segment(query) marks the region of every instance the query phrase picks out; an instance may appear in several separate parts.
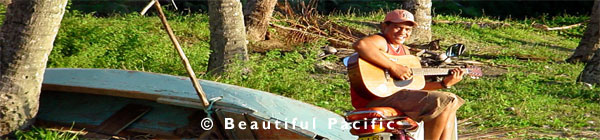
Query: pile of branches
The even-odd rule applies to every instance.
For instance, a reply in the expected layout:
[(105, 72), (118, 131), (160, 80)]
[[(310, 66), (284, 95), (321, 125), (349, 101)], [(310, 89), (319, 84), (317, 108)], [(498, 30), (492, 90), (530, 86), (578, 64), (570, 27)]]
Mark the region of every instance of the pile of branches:
[(285, 26), (275, 23), (271, 23), (272, 27), (276, 28), (278, 32), (282, 32), (284, 42), (291, 44), (313, 42), (322, 38), (326, 39), (330, 45), (336, 48), (351, 48), (351, 43), (367, 35), (369, 35), (356, 29), (338, 24), (317, 13), (316, 7), (318, 0), (310, 0), (307, 5), (303, 0), (297, 7), (292, 7), (287, 0), (282, 3), (277, 4), (278, 13), (282, 19), (278, 20), (280, 23), (284, 23), (290, 26)]

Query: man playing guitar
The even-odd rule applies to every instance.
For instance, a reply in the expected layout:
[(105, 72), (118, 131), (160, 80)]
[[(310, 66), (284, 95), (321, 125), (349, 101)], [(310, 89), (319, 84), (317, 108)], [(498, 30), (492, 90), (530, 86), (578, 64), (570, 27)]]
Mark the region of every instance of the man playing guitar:
[[(392, 107), (402, 112), (415, 121), (424, 121), (425, 133), (425, 139), (449, 139), (454, 131), (456, 112), (461, 105), (464, 104), (464, 100), (452, 93), (432, 90), (444, 88), (448, 88), (462, 80), (464, 72), (459, 68), (451, 70), (451, 75), (446, 76), (442, 82), (427, 82), (422, 90), (401, 90), (387, 97), (377, 98), (366, 98), (351, 87), (351, 92), (352, 104), (355, 108), (374, 107), (382, 106), (387, 107)], [(395, 10), (388, 13), (381, 25), (381, 33), (363, 38), (352, 45), (361, 58), (379, 67), (388, 71), (392, 78), (403, 80), (410, 80), (412, 77), (412, 71), (406, 66), (400, 65), (395, 63), (386, 57), (384, 53), (392, 55), (410, 55), (409, 49), (402, 44), (410, 37), (412, 30), (417, 24), (414, 20), (414, 16), (410, 12), (403, 10)]]

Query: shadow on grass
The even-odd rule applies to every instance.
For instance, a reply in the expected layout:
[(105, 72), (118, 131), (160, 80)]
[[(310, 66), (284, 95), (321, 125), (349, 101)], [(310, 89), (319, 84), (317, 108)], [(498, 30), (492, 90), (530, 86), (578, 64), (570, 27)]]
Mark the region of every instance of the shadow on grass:
[[(561, 46), (544, 44), (545, 43), (537, 43), (520, 39), (516, 39), (509, 37), (506, 36), (508, 35), (503, 35), (499, 33), (493, 33), (493, 34), (495, 37), (510, 41), (511, 42), (516, 42), (522, 44), (526, 46), (533, 46), (542, 45), (551, 49), (553, 49), (559, 51), (573, 52), (574, 50), (575, 49), (566, 48)], [(495, 41), (494, 41), (495, 43), (500, 44), (502, 43)]]
[(572, 52), (575, 50), (573, 49), (564, 47), (564, 46), (553, 45), (545, 43), (538, 43), (525, 40), (528, 38), (516, 39), (511, 36), (515, 36), (514, 34), (510, 34), (502, 32), (492, 32), (491, 30), (483, 29), (470, 29), (474, 32), (481, 35), (485, 34), (489, 34), (493, 36), (493, 38), (501, 39), (502, 40), (506, 40), (506, 42), (503, 42), (498, 41), (490, 38), (491, 39), (485, 39), (485, 41), (496, 44), (502, 46), (506, 46), (504, 45), (509, 44), (507, 42), (514, 42), (520, 44), (522, 44), (522, 46), (532, 46), (530, 47), (538, 46), (542, 46), (559, 51), (568, 52)]
[(503, 59), (510, 58), (519, 60), (532, 61), (545, 61), (549, 60), (553, 61), (560, 62), (549, 58), (538, 57), (530, 55), (512, 54), (514, 55), (494, 55), (486, 54), (482, 55), (476, 54), (471, 54), (467, 56), (474, 57), (475, 57), (487, 59)]
[[(586, 101), (587, 102), (592, 103), (596, 103), (600, 102), (600, 95), (599, 91), (580, 83), (566, 82), (558, 82), (554, 80), (541, 80), (542, 83), (548, 85), (560, 87), (566, 87), (562, 90), (552, 90), (548, 92), (547, 93), (547, 94), (559, 97), (575, 99), (581, 99)], [(565, 89), (569, 87), (572, 89)]]

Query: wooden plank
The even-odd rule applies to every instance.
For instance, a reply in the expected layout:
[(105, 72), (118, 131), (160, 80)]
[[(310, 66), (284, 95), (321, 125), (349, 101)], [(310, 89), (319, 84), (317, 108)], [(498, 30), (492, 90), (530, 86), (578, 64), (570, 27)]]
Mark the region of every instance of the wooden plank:
[(224, 129), (225, 123), (225, 116), (221, 111), (217, 111), (213, 114), (215, 114), (216, 117), (217, 115), (218, 123), (219, 121), (221, 127), (224, 131), (224, 135), (229, 139), (233, 139), (234, 137), (231, 131), (227, 130)]
[[(63, 123), (68, 128), (73, 125), (86, 124), (91, 126), (82, 127), (91, 131), (116, 112), (128, 104), (140, 104), (152, 107), (152, 110), (147, 113), (141, 118), (126, 128), (127, 131), (145, 133), (150, 133), (158, 135), (173, 135), (173, 130), (187, 125), (189, 121), (186, 118), (198, 109), (188, 108), (157, 103), (151, 101), (127, 98), (89, 94), (43, 91), (40, 96), (40, 105), (37, 119)], [(122, 131), (119, 135), (123, 133)]]
[[(233, 129), (226, 129), (225, 132), (229, 139), (256, 139), (251, 129), (250, 128), (250, 124), (248, 120), (246, 118), (246, 113), (237, 113), (220, 110), (216, 112), (217, 115), (219, 120), (223, 126), (224, 130), (226, 128), (225, 125), (225, 118), (234, 120), (233, 121), (234, 127)], [(239, 125), (240, 121), (246, 123), (245, 129), (241, 129)]]
[(116, 135), (123, 130), (132, 123), (143, 116), (146, 113), (152, 109), (149, 106), (136, 104), (129, 104), (124, 107), (118, 111), (106, 120), (102, 122), (99, 126), (94, 129), (94, 131), (99, 133), (112, 135)]
[[(225, 116), (234, 120), (235, 127), (234, 128), (232, 131), (233, 134), (234, 132), (235, 139), (256, 139), (253, 133), (250, 128), (250, 123), (246, 118), (245, 116), (248, 115), (245, 113), (239, 114), (231, 112), (223, 111), (222, 111)], [(245, 129), (241, 129), (239, 124), (243, 121), (246, 124)]]
[[(223, 139), (227, 139), (227, 137), (226, 133), (221, 124), (220, 121), (215, 121), (213, 122), (213, 126), (210, 130), (204, 131), (209, 133), (204, 133), (199, 135), (198, 139), (216, 139), (220, 140)], [(212, 119), (219, 118), (217, 114), (219, 113), (212, 113), (211, 117)], [(200, 125), (202, 125), (201, 123)]]
[[(259, 125), (258, 129), (254, 130), (252, 130), (255, 135), (256, 139), (299, 139), (306, 140), (315, 139), (313, 135), (313, 137), (309, 137), (291, 130), (293, 128), (290, 128), (286, 129), (282, 128), (282, 124), (281, 122), (278, 126), (282, 129), (277, 129), (275, 124), (272, 122), (259, 119), (251, 115), (247, 115), (247, 120), (254, 122), (257, 122)], [(263, 124), (267, 124), (264, 127)]]
[(49, 84), (43, 83), (42, 86), (42, 90), (45, 91), (55, 91), (64, 92), (83, 93), (90, 94), (103, 95), (121, 97), (122, 97), (147, 100), (153, 101), (158, 100), (156, 99), (163, 96), (155, 94), (154, 94), (137, 91), (122, 90), (116, 89), (90, 88), (92, 87), (68, 86), (70, 85)]

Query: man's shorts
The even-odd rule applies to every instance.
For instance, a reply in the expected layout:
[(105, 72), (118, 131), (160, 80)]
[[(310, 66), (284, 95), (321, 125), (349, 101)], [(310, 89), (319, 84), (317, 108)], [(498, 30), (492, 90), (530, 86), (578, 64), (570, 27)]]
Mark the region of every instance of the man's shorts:
[(457, 104), (457, 108), (463, 105), (465, 101), (461, 98), (452, 93), (448, 92), (437, 91), (415, 90), (404, 90), (396, 93), (388, 97), (377, 99), (372, 101), (367, 104), (367, 107), (379, 107), (381, 106), (392, 107), (402, 112), (412, 119), (416, 121), (420, 121), (422, 120), (427, 121), (432, 119), (438, 116), (449, 105), (454, 102), (458, 103)]

